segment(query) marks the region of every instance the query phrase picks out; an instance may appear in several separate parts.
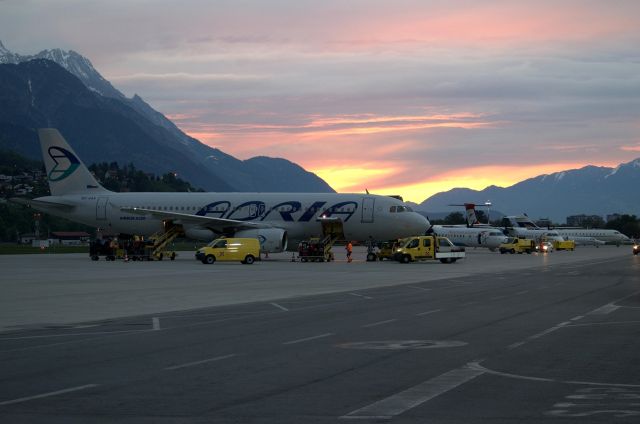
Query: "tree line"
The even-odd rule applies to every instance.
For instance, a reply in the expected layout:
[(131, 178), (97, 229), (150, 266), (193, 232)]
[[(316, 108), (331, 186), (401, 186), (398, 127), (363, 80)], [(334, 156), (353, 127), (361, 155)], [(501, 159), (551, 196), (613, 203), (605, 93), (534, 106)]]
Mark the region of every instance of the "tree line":
[[(5, 201), (16, 194), (10, 186), (5, 186), (0, 193), (2, 197), (0, 201), (0, 242), (14, 242), (19, 241), (20, 235), (34, 233), (37, 221), (39, 221), (39, 231), (42, 238), (55, 231), (85, 231), (92, 234), (95, 228), (43, 213), (28, 207)], [(103, 186), (109, 190), (117, 192), (129, 191), (134, 192), (189, 192), (204, 191), (190, 185), (187, 181), (181, 180), (175, 173), (169, 172), (159, 176), (139, 170), (131, 163), (121, 167), (115, 162), (108, 163), (104, 162), (91, 165), (89, 169)], [(32, 198), (50, 195), (43, 163), (39, 161), (29, 160), (13, 152), (3, 151), (0, 155), (0, 174), (13, 176), (22, 174), (41, 175), (28, 183), (35, 189), (26, 197)]]

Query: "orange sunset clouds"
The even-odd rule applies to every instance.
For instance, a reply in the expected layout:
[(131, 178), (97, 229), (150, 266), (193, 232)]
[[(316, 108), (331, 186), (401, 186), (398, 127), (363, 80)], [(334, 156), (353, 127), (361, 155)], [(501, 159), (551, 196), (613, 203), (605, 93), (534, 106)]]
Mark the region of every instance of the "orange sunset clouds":
[[(77, 50), (91, 59), (98, 70), (127, 96), (136, 93), (175, 122), (187, 134), (242, 159), (263, 155), (286, 158), (319, 175), (338, 191), (365, 191), (403, 195), (405, 199), (420, 203), (434, 193), (457, 187), (480, 189), (492, 184), (506, 186), (533, 176), (588, 165), (614, 166), (640, 155), (640, 61), (636, 46), (640, 44), (640, 2), (580, 0), (548, 1), (460, 0), (336, 1), (182, 1), (156, 0), (96, 2), (61, 0), (57, 2), (32, 1), (3, 4), (0, 28), (7, 28), (3, 40), (16, 51), (31, 52), (53, 47)], [(115, 17), (108, 28), (101, 16)], [(19, 28), (33, 28), (27, 34)]]

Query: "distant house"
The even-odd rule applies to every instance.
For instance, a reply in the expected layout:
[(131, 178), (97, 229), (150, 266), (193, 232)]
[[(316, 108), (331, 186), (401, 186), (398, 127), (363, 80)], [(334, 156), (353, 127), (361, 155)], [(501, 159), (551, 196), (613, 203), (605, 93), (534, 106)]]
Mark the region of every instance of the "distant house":
[(85, 245), (88, 244), (91, 237), (89, 233), (83, 232), (75, 232), (69, 231), (65, 232), (62, 231), (58, 232), (51, 232), (49, 239), (52, 244), (55, 244), (71, 246)]
[(35, 234), (31, 233), (27, 233), (29, 234), (21, 234), (19, 237), (19, 243), (22, 244), (32, 244), (32, 243), (35, 239)]

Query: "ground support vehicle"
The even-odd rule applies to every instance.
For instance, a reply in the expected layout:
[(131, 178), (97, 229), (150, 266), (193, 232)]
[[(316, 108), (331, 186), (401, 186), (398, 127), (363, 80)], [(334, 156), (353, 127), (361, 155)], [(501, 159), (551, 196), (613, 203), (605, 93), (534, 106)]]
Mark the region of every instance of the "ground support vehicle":
[(505, 244), (504, 243), (499, 246), (499, 250), (501, 254), (509, 253), (513, 254), (516, 253), (520, 254), (525, 253), (529, 254), (536, 250), (535, 240), (530, 239), (514, 237), (510, 237)]
[(438, 260), (443, 263), (453, 263), (460, 259), (465, 258), (465, 251), (464, 247), (455, 246), (448, 238), (431, 235), (426, 236), (417, 236), (408, 238), (395, 252), (394, 258), (401, 263), (407, 263), (415, 261), (432, 260)]
[(632, 251), (634, 255), (638, 255), (639, 252), (640, 254), (640, 242), (639, 240), (635, 240), (633, 244), (633, 246)]
[(313, 237), (307, 240), (301, 241), (298, 246), (298, 259), (302, 262), (328, 262), (336, 260), (332, 251), (333, 245), (339, 240), (344, 240), (343, 223), (340, 218), (332, 217), (321, 217), (316, 220), (320, 223), (322, 237)]
[(554, 250), (567, 250), (571, 251), (575, 250), (575, 245), (576, 245), (574, 240), (565, 240), (563, 241), (555, 240), (552, 242)]
[(257, 238), (221, 238), (213, 241), (206, 246), (200, 249), (196, 253), (196, 259), (201, 261), (204, 264), (213, 264), (217, 261), (239, 261), (243, 264), (253, 264), (256, 260), (260, 260), (260, 244)]
[(398, 247), (398, 241), (389, 241), (387, 242), (383, 242), (379, 244), (378, 249), (377, 255), (377, 259), (381, 261), (385, 259), (390, 260), (394, 260), (394, 256)]
[(108, 238), (98, 239), (94, 240), (90, 243), (89, 250), (89, 255), (92, 260), (97, 261), (103, 255), (107, 261), (114, 261), (116, 258), (118, 253), (117, 250), (118, 248), (115, 240)]
[(298, 257), (301, 262), (329, 262), (335, 259), (331, 248), (333, 244), (330, 236), (327, 236), (322, 239), (318, 238), (312, 238), (300, 242), (298, 246)]
[(543, 241), (536, 245), (536, 251), (538, 252), (545, 253), (549, 253), (553, 252), (554, 248), (554, 246), (552, 242), (548, 241)]

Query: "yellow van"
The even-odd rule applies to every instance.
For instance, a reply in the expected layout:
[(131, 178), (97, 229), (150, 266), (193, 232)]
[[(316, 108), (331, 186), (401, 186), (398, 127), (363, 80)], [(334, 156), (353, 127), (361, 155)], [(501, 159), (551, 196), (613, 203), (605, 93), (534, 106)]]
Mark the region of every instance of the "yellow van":
[(196, 258), (205, 264), (212, 264), (218, 261), (239, 261), (244, 264), (253, 264), (255, 260), (260, 260), (260, 244), (257, 238), (221, 238), (213, 241), (206, 246), (200, 249), (196, 253)]

